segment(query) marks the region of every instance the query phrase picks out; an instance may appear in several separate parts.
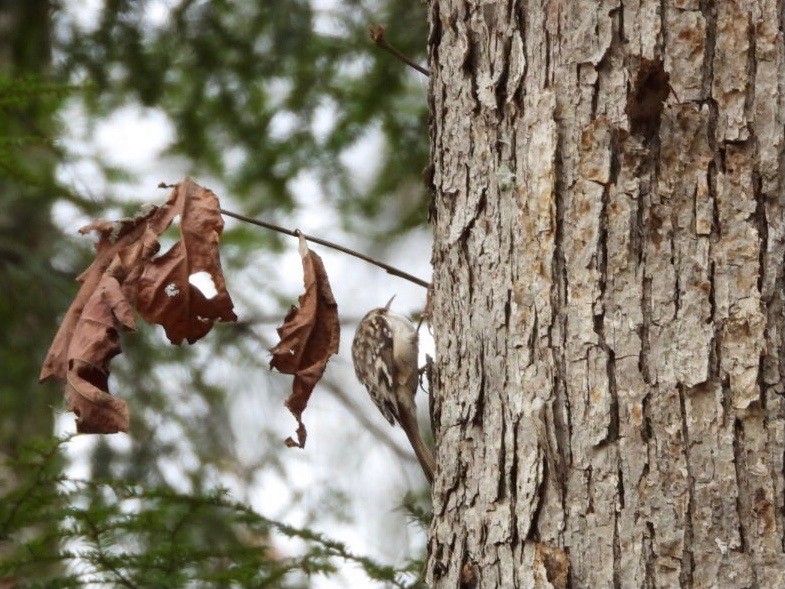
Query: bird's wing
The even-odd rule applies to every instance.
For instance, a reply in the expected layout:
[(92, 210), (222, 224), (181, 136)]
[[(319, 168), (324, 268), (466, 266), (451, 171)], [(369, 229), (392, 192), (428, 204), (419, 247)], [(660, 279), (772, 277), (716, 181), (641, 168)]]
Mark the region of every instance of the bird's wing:
[(381, 336), (378, 341), (379, 347), (376, 351), (377, 362), (375, 368), (377, 375), (376, 381), (380, 389), (374, 393), (366, 383), (372, 397), (387, 420), (393, 425), (398, 419), (398, 412), (395, 394), (396, 382), (395, 365), (393, 355), (393, 334), (387, 321), (383, 316), (378, 316), (373, 320), (378, 323), (379, 332)]

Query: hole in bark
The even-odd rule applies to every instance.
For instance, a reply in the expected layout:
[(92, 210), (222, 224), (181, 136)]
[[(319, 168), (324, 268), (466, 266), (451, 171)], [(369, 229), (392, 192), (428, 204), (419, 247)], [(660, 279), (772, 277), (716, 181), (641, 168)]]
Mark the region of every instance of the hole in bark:
[(629, 116), (631, 133), (649, 139), (655, 134), (659, 127), (662, 113), (664, 108), (664, 102), (671, 90), (669, 82), (669, 75), (664, 69), (662, 60), (652, 60), (641, 58), (634, 84), (628, 93), (625, 113)]

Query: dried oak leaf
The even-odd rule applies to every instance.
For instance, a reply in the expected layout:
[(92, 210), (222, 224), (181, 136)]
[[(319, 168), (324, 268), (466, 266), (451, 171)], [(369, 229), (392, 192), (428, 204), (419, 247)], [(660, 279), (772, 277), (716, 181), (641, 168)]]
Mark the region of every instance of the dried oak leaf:
[[(213, 192), (198, 185), (188, 178), (175, 187), (165, 207), (169, 207), (169, 220), (159, 233), (166, 229), (176, 215), (180, 215), (181, 239), (165, 253), (146, 264), (138, 282), (137, 309), (144, 319), (163, 326), (170, 341), (174, 344), (180, 344), (184, 339), (192, 344), (209, 332), (216, 321), (233, 321), (237, 320), (221, 268), (218, 245), (223, 226), (217, 197)], [(203, 280), (209, 280), (212, 284), (211, 292), (204, 293), (190, 281), (201, 275)]]
[(110, 267), (86, 303), (69, 345), (69, 369), (67, 373), (65, 394), (68, 409), (77, 415), (77, 432), (82, 433), (113, 433), (129, 430), (129, 411), (126, 403), (108, 393), (109, 361), (121, 351), (119, 331), (124, 330), (134, 330), (135, 326), (132, 308), (122, 291), (121, 286)]
[(157, 213), (157, 207), (150, 207), (135, 217), (112, 222), (100, 220), (92, 222), (78, 231), (83, 234), (96, 230), (100, 236), (95, 246), (97, 252), (95, 260), (77, 279), (82, 285), (59, 327), (43, 364), (40, 376), (41, 381), (54, 377), (65, 380), (68, 369), (68, 354), (69, 344), (73, 336), (85, 306), (112, 262), (122, 251), (125, 255), (117, 259), (121, 262), (125, 260), (121, 267), (125, 269), (131, 268), (135, 263), (135, 257), (140, 254), (139, 241), (146, 229), (148, 220)]
[(297, 442), (290, 437), (285, 440), (285, 444), (290, 447), (297, 446), (303, 449), (307, 434), (301, 418), (314, 387), (323, 374), (330, 356), (338, 352), (340, 329), (337, 307), (322, 260), (319, 256), (308, 249), (305, 239), (300, 235), (300, 253), (303, 265), (305, 292), (299, 298), (299, 308), (293, 307), (284, 319), (284, 324), (277, 330), (281, 341), (270, 351), (273, 355), (270, 365), (283, 373), (294, 375), (292, 392), (285, 404), (297, 420)]
[[(81, 433), (111, 433), (128, 430), (129, 420), (127, 405), (110, 394), (108, 388), (108, 362), (120, 352), (119, 331), (135, 329), (132, 307), (161, 297), (152, 291), (159, 260), (172, 252), (153, 260), (160, 246), (157, 240), (178, 214), (190, 219), (182, 234), (204, 230), (206, 236), (189, 235), (188, 243), (197, 242), (198, 260), (211, 259), (214, 263), (195, 266), (210, 274), (214, 285), (221, 288), (206, 311), (199, 304), (185, 303), (186, 311), (205, 313), (201, 317), (235, 318), (218, 262), (217, 238), (223, 223), (204, 222), (215, 218), (209, 212), (185, 215), (185, 211), (211, 207), (219, 217), (217, 199), (212, 194), (187, 179), (175, 186), (166, 204), (160, 207), (149, 206), (136, 217), (113, 222), (98, 220), (80, 229), (80, 233), (99, 232), (95, 261), (77, 278), (82, 284), (60, 326), (42, 366), (40, 381), (58, 377), (66, 382), (65, 395), (69, 409), (77, 414), (77, 431)], [(204, 321), (197, 319), (198, 329), (184, 330), (189, 341), (194, 341), (209, 330), (215, 320)], [(184, 278), (174, 273), (171, 281), (181, 290), (188, 290), (190, 273)], [(183, 309), (178, 309), (179, 313), (172, 323), (176, 328), (193, 323), (181, 320)], [(213, 244), (216, 251), (211, 254), (205, 251), (204, 242)], [(194, 206), (191, 199), (201, 201)], [(154, 313), (141, 314), (146, 317)]]
[(128, 430), (129, 418), (126, 403), (114, 397), (108, 391), (108, 362), (120, 352), (119, 331), (133, 330), (135, 326), (131, 306), (133, 300), (134, 282), (139, 273), (137, 269), (145, 255), (152, 256), (152, 251), (144, 246), (144, 238), (150, 222), (159, 212), (158, 207), (150, 207), (135, 217), (114, 222), (96, 221), (80, 229), (81, 234), (96, 230), (100, 236), (96, 246), (96, 259), (77, 279), (82, 285), (59, 327), (44, 361), (40, 375), (40, 381), (57, 378), (66, 382), (65, 396), (69, 409), (77, 415), (77, 431), (81, 433), (111, 433)]

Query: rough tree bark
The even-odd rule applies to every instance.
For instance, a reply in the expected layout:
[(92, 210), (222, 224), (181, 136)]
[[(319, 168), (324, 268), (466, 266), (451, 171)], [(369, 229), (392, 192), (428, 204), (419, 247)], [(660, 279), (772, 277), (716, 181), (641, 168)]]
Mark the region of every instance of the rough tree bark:
[(785, 587), (783, 476), (785, 364), (783, 360), (784, 296), (785, 83), (782, 0), (551, 0), (430, 0), (430, 50), (435, 244), (432, 312), (436, 349), (433, 383), (438, 465), (427, 577), (433, 588), (480, 587), (674, 587)]

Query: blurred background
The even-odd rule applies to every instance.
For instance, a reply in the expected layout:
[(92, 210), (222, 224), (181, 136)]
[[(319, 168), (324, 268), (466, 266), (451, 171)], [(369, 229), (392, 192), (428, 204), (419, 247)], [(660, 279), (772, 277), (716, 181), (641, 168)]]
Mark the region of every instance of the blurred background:
[[(71, 437), (74, 415), (65, 412), (60, 383), (37, 384), (40, 362), (77, 288), (75, 277), (90, 263), (93, 239), (76, 234), (91, 218), (116, 218), (134, 213), (143, 202), (163, 203), (169, 191), (156, 188), (158, 182), (174, 183), (189, 175), (218, 194), (223, 208), (310, 233), (356, 249), (429, 281), (430, 275), (429, 197), (421, 180), (428, 153), (426, 78), (371, 43), (367, 27), (383, 24), (388, 41), (419, 63), (424, 63), (427, 32), (425, 5), (407, 0), (1, 0), (0, 11), (0, 586), (199, 586), (368, 587), (369, 578), (414, 587), (423, 553), (430, 494), (402, 430), (388, 426), (354, 376), (349, 351), (356, 323), (366, 311), (396, 295), (394, 310), (416, 318), (425, 305), (425, 290), (345, 255), (312, 245), (324, 260), (342, 319), (341, 351), (331, 362), (303, 417), (309, 433), (305, 450), (284, 448), (297, 423), (283, 406), (292, 378), (268, 371), (269, 349), (277, 341), (275, 329), (303, 289), (296, 240), (227, 218), (221, 247), (222, 263), (240, 322), (218, 326), (194, 346), (171, 347), (159, 326), (145, 326), (123, 337), (123, 354), (111, 362), (110, 391), (128, 402), (133, 420), (129, 435)], [(417, 396), (424, 429), (429, 437), (426, 393)], [(432, 346), (424, 328), (421, 355)]]

